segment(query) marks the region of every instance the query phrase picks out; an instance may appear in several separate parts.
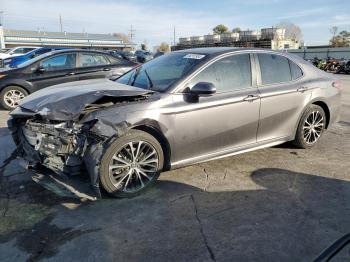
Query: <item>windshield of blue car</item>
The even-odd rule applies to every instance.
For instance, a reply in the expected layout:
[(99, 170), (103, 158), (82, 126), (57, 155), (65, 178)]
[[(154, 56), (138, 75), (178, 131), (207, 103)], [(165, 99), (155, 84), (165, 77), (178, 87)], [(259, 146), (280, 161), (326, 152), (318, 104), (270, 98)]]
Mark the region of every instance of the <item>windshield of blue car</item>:
[(116, 80), (116, 82), (133, 86), (145, 89), (148, 89), (160, 92), (166, 92), (174, 83), (188, 75), (193, 69), (205, 59), (206, 55), (195, 54), (191, 54), (179, 52), (175, 52), (173, 53), (167, 54), (150, 61), (135, 69), (130, 71)]

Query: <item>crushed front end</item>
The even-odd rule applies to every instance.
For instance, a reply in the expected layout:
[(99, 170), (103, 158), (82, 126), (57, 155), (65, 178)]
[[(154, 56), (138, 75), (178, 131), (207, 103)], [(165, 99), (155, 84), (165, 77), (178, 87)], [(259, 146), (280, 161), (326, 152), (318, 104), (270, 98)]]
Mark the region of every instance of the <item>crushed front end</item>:
[(36, 116), (21, 115), (17, 109), (17, 113), (12, 114), (8, 121), (8, 126), (17, 147), (17, 157), (23, 158), (27, 163), (29, 168), (33, 170), (43, 167), (50, 169), (62, 177), (68, 178), (73, 176), (82, 175), (89, 176), (90, 184), (92, 185), (97, 196), (100, 195), (97, 176), (98, 155), (102, 153), (104, 138), (95, 135), (89, 130), (94, 122), (85, 123), (81, 124), (77, 122), (69, 121), (61, 121), (45, 120), (40, 117)]

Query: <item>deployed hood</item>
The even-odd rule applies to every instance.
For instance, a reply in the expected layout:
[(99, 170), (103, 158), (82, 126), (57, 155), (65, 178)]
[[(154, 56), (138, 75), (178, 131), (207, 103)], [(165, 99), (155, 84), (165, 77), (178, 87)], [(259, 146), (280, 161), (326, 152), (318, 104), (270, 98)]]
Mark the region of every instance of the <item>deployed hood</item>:
[(152, 91), (139, 88), (122, 84), (106, 79), (98, 79), (96, 80), (91, 80), (79, 81), (57, 85), (38, 91), (23, 99), (19, 104), (21, 108), (28, 110), (36, 114), (43, 116), (48, 119), (55, 120), (73, 120), (77, 119), (84, 108), (103, 98), (111, 97), (122, 98), (144, 96), (153, 92)]

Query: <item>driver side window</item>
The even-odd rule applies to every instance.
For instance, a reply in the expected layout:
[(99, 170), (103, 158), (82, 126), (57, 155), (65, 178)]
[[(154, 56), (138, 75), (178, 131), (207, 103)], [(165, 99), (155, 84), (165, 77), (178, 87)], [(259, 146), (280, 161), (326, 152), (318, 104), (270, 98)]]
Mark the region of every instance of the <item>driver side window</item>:
[(191, 82), (191, 86), (193, 86), (199, 82), (208, 82), (213, 83), (216, 87), (218, 93), (223, 93), (252, 87), (252, 78), (251, 73), (250, 54), (239, 54), (223, 58), (217, 61), (210, 65), (198, 74)]
[(71, 69), (76, 67), (76, 54), (62, 54), (64, 55), (59, 55), (43, 60), (40, 64), (40, 66), (44, 68), (47, 71), (51, 71), (62, 70)]

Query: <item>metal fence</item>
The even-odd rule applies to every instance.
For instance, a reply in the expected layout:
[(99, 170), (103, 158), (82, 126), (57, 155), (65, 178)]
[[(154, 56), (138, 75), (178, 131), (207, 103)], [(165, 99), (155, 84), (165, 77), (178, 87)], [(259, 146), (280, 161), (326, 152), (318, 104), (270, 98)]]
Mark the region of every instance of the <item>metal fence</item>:
[(291, 49), (286, 51), (300, 56), (304, 58), (305, 59), (310, 60), (316, 57), (320, 59), (326, 59), (327, 57), (331, 57), (337, 59), (350, 59), (350, 47), (345, 47), (347, 48), (323, 48), (295, 49)]

